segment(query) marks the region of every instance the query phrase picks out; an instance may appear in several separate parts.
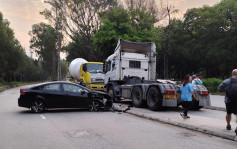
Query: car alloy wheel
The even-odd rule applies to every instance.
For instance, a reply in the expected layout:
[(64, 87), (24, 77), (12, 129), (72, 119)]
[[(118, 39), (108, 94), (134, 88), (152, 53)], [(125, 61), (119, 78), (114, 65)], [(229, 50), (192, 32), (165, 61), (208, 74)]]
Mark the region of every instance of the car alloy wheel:
[(99, 111), (100, 107), (99, 103), (97, 102), (99, 101), (92, 101), (92, 102), (89, 106), (89, 110), (92, 111)]
[(41, 100), (36, 100), (34, 101), (33, 102), (31, 108), (31, 110), (35, 113), (40, 113), (44, 111), (45, 109), (45, 105), (43, 101)]

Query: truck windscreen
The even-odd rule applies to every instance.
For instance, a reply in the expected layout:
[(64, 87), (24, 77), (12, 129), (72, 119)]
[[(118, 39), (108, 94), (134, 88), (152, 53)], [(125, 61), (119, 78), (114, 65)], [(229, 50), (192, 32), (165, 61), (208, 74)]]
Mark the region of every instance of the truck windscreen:
[(91, 73), (102, 73), (103, 71), (103, 64), (87, 64), (87, 71)]

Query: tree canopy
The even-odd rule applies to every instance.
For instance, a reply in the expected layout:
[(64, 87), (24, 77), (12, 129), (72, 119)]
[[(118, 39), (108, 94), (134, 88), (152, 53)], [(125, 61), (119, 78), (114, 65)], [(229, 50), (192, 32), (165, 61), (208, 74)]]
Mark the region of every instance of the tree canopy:
[(8, 20), (4, 19), (2, 13), (0, 13), (0, 65), (0, 82), (5, 81), (31, 81), (42, 80), (46, 79), (46, 77), (43, 72), (41, 68), (41, 66), (39, 62), (28, 57), (25, 53), (25, 51), (15, 37), (13, 30), (9, 27), (10, 22)]
[[(51, 3), (52, 10), (44, 10), (41, 14), (51, 22), (52, 26), (44, 23), (34, 24), (30, 33), (31, 37), (31, 47), (39, 55), (39, 60), (33, 60), (26, 56), (24, 50), (14, 35), (13, 31), (9, 26), (9, 22), (3, 18), (0, 12), (0, 48), (1, 52), (0, 57), (0, 77), (6, 80), (13, 80), (29, 74), (33, 76), (28, 70), (36, 72), (39, 74), (43, 71), (54, 80), (55, 76), (57, 63), (56, 38), (55, 23), (56, 19), (55, 10), (58, 9), (58, 18), (60, 39), (69, 39), (68, 43), (64, 42), (63, 50), (67, 52), (67, 62), (63, 62), (64, 67), (75, 58), (79, 57), (84, 58), (88, 61), (104, 61), (108, 56), (112, 54), (117, 44), (119, 38), (137, 42), (155, 42), (157, 49), (157, 77), (162, 78), (169, 74), (169, 78), (182, 79), (185, 74), (198, 73), (205, 77), (216, 77), (225, 78), (229, 76), (232, 69), (237, 67), (237, 0), (222, 0), (220, 3), (213, 6), (204, 6), (200, 8), (193, 8), (188, 10), (182, 19), (177, 19), (172, 16), (179, 11), (172, 7), (154, 3), (154, 0), (126, 0), (122, 2), (118, 0), (57, 0)], [(168, 25), (156, 26), (162, 20), (167, 19)]]
[(100, 28), (95, 34), (93, 40), (94, 44), (97, 49), (100, 56), (101, 60), (103, 60), (107, 57), (112, 54), (117, 44), (119, 38), (124, 38), (122, 39), (138, 42), (145, 42), (154, 41), (155, 37), (153, 33), (155, 29), (153, 25), (153, 20), (151, 15), (144, 10), (142, 9), (135, 9), (130, 11), (122, 8), (121, 7), (117, 7), (112, 9), (111, 9), (100, 15), (102, 22)]

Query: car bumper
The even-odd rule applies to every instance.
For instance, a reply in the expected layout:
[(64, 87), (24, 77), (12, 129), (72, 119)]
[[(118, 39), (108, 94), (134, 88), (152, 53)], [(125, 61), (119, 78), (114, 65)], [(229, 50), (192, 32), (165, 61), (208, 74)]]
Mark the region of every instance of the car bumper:
[(23, 107), (30, 108), (30, 104), (26, 102), (21, 98), (18, 98), (18, 105), (19, 107)]

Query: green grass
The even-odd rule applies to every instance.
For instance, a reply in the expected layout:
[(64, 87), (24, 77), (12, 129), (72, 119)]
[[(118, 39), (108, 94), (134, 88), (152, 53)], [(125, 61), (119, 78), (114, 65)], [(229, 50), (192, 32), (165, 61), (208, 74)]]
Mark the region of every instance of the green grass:
[(0, 82), (0, 87), (5, 86), (11, 85), (9, 86), (20, 84), (26, 83), (24, 82), (20, 82), (14, 81), (12, 82)]

